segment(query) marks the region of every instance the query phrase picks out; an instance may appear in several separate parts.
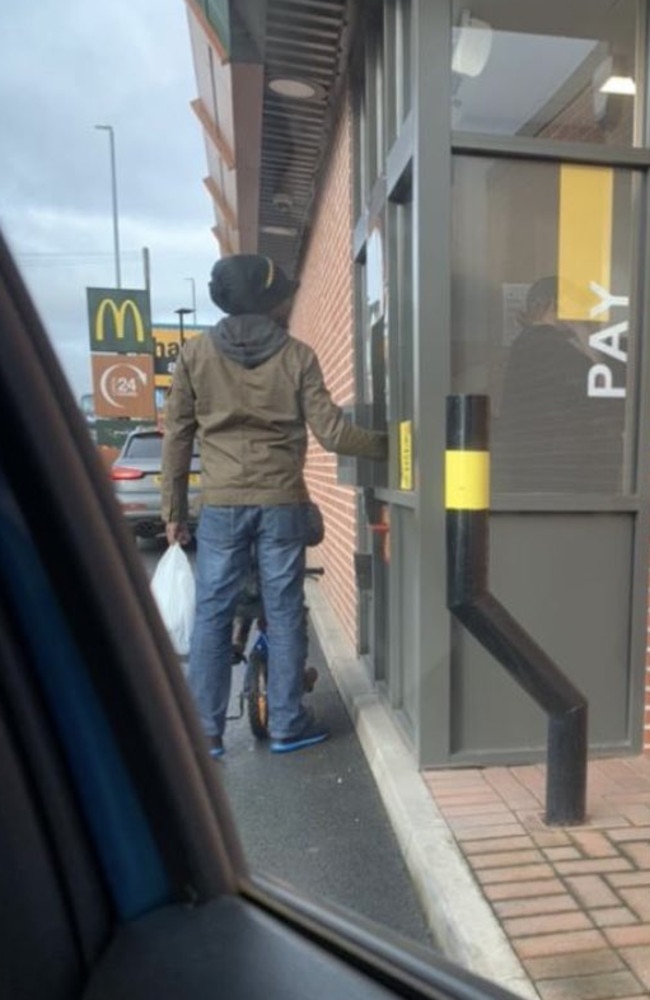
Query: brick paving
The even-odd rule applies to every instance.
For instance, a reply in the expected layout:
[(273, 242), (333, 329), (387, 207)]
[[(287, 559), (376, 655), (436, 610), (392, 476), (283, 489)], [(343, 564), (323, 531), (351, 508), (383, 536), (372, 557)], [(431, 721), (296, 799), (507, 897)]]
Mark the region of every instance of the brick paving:
[(639, 1000), (650, 997), (650, 756), (589, 762), (586, 824), (576, 827), (548, 828), (543, 821), (545, 798), (545, 767), (541, 765), (423, 772), (426, 786), (449, 827), (473, 875), (542, 1000)]

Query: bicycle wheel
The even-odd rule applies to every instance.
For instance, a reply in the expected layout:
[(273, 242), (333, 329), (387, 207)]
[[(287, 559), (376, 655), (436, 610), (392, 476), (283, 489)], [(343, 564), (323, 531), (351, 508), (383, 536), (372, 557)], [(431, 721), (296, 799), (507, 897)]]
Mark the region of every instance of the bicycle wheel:
[(266, 660), (258, 651), (252, 651), (249, 656), (247, 697), (249, 721), (252, 732), (256, 739), (262, 740), (268, 738), (268, 712), (267, 689), (267, 665)]

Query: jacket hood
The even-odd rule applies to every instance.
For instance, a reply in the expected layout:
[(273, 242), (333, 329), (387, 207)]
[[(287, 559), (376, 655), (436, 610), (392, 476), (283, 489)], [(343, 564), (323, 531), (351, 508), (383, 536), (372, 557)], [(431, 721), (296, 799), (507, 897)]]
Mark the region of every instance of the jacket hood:
[(278, 352), (285, 344), (288, 338), (287, 331), (275, 321), (266, 316), (254, 314), (245, 314), (236, 316), (230, 316), (221, 320), (211, 332), (214, 343), (225, 356), (248, 369), (258, 367)]

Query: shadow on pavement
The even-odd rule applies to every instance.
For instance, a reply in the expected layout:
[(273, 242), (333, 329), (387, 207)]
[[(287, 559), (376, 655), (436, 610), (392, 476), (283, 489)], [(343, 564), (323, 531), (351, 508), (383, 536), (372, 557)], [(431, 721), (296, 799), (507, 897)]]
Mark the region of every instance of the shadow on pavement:
[[(287, 881), (305, 896), (343, 906), (422, 944), (433, 944), (397, 842), (355, 732), (312, 631), (309, 661), (320, 672), (316, 688), (306, 701), (332, 734), (327, 742), (286, 756), (270, 754), (266, 743), (254, 740), (246, 717), (229, 723), (224, 740), (228, 753), (219, 764), (251, 869)], [(243, 679), (243, 667), (234, 667), (232, 713), (239, 711), (238, 698)]]
[[(254, 739), (246, 717), (230, 721), (225, 735), (226, 756), (214, 765), (219, 766), (251, 870), (286, 881), (303, 895), (320, 902), (329, 902), (357, 913), (420, 945), (435, 947), (374, 780), (348, 714), (329, 671), (314, 631), (310, 628), (309, 663), (317, 668), (320, 677), (313, 693), (305, 699), (332, 734), (327, 742), (292, 754), (272, 755), (266, 743)], [(138, 546), (149, 578), (167, 545), (162, 540), (138, 540)], [(230, 714), (237, 714), (245, 667), (234, 666)], [(189, 559), (194, 562), (195, 552), (188, 550)]]

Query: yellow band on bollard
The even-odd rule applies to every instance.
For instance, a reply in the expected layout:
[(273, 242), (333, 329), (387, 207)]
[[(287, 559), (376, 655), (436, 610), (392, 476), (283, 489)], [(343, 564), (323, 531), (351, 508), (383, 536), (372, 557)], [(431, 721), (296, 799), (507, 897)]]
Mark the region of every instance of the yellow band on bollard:
[(464, 510), (483, 510), (489, 507), (489, 484), (490, 456), (488, 451), (448, 450), (445, 454), (445, 509)]

